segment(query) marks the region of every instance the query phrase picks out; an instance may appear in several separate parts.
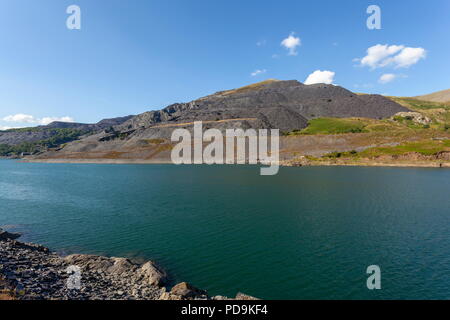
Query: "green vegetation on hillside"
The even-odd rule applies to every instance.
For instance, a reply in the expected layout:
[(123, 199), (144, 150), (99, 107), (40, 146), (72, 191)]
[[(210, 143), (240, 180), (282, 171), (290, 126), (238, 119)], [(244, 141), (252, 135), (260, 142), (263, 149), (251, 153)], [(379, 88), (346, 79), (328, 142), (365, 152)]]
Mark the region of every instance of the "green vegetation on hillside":
[(362, 118), (319, 118), (308, 121), (308, 127), (302, 130), (296, 130), (286, 135), (315, 135), (319, 134), (323, 135), (334, 134), (355, 133), (404, 131), (409, 129), (418, 130), (425, 130), (429, 129), (433, 130), (446, 131), (450, 131), (450, 104), (435, 102), (422, 101), (414, 98), (405, 98), (391, 97), (391, 99), (415, 112), (419, 112), (431, 120), (431, 124), (423, 124), (415, 122), (412, 118), (396, 116), (391, 119), (378, 120)]
[[(308, 121), (308, 127), (302, 130), (295, 130), (287, 135), (314, 135), (319, 134), (323, 135), (332, 134), (357, 133), (380, 132), (391, 130), (405, 129), (410, 124), (402, 121), (380, 120), (361, 118), (319, 118)], [(424, 126), (411, 125), (411, 128), (421, 128)]]
[(450, 128), (450, 103), (444, 103), (425, 101), (420, 100), (413, 98), (407, 98), (391, 97), (392, 100), (414, 111), (419, 112), (431, 119), (433, 121), (429, 128), (444, 131), (448, 131)]
[(349, 152), (336, 152), (330, 153), (325, 155), (324, 158), (374, 158), (385, 155), (394, 156), (403, 155), (413, 153), (418, 153), (422, 155), (427, 156), (435, 155), (441, 152), (450, 152), (450, 139), (444, 140), (428, 140), (419, 141), (403, 143), (396, 146), (378, 147), (370, 148), (360, 152), (353, 151)]
[(375, 157), (381, 155), (400, 155), (410, 153), (419, 153), (423, 155), (434, 155), (440, 152), (447, 151), (450, 147), (450, 140), (445, 140), (441, 141), (437, 140), (423, 140), (416, 142), (410, 142), (402, 144), (392, 147), (379, 147), (371, 148), (359, 153), (360, 156), (368, 158)]
[(15, 128), (2, 131), (5, 132), (14, 132), (18, 133), (23, 132), (40, 132), (49, 129), (47, 129), (43, 127), (26, 127), (24, 128)]
[(308, 127), (302, 130), (298, 130), (289, 134), (292, 135), (296, 135), (301, 134), (305, 135), (324, 134), (336, 134), (351, 133), (355, 133), (368, 132), (364, 129), (368, 123), (366, 121), (358, 119), (351, 119), (329, 118), (319, 118), (308, 121)]
[[(16, 145), (12, 146), (4, 144), (0, 144), (0, 156), (21, 155), (19, 154), (26, 153), (33, 154), (49, 148), (56, 148), (65, 143), (70, 142), (76, 140), (80, 137), (89, 132), (76, 129), (66, 128), (57, 128), (53, 129), (47, 129), (52, 136), (51, 138), (34, 142), (26, 142)], [(13, 129), (16, 130), (26, 130), (25, 129)], [(33, 130), (36, 128), (26, 128)]]
[(393, 120), (411, 129), (429, 129), (431, 126), (428, 124), (423, 124), (415, 122), (414, 122), (413, 118), (408, 116), (404, 117), (400, 116), (397, 116), (393, 117)]
[(437, 109), (442, 108), (448, 110), (450, 110), (450, 105), (446, 103), (433, 102), (429, 101), (424, 101), (413, 98), (403, 98), (393, 97), (392, 99), (398, 103), (403, 105), (411, 109), (418, 111), (422, 110)]

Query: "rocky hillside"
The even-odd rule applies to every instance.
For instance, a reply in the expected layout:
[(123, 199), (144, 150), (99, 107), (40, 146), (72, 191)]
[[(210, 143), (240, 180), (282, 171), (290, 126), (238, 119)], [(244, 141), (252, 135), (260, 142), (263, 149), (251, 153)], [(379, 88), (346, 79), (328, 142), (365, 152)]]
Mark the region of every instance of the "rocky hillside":
[(165, 151), (169, 147), (160, 143), (169, 139), (174, 128), (186, 128), (191, 130), (194, 121), (203, 121), (204, 129), (213, 128), (224, 130), (228, 128), (261, 129), (277, 128), (284, 134), (306, 128), (309, 120), (327, 117), (342, 118), (359, 117), (377, 119), (389, 118), (399, 112), (410, 111), (398, 103), (379, 95), (358, 95), (342, 87), (323, 84), (305, 85), (297, 81), (287, 81), (270, 80), (240, 88), (216, 93), (187, 103), (175, 103), (161, 110), (147, 112), (131, 118), (123, 123), (65, 146), (61, 151), (43, 154), (40, 158), (97, 158), (95, 157), (115, 159), (124, 156), (130, 159), (154, 159), (153, 155)]
[(173, 104), (162, 110), (147, 112), (131, 119), (118, 127), (119, 131), (140, 130), (160, 125), (176, 125), (198, 121), (224, 121), (242, 119), (241, 122), (244, 127), (260, 128), (277, 128), (285, 132), (305, 128), (309, 119), (324, 117), (360, 117), (380, 119), (389, 117), (399, 112), (408, 110), (384, 97), (377, 95), (357, 95), (348, 90), (338, 86), (322, 84), (305, 85), (297, 81), (285, 81), (269, 80), (237, 89), (221, 92), (186, 103)]
[(446, 103), (450, 103), (450, 89), (446, 89), (448, 90), (444, 90), (432, 93), (427, 95), (419, 96), (415, 97), (418, 99), (426, 101), (439, 102)]
[(60, 122), (54, 122), (44, 126), (14, 129), (4, 131), (0, 131), (0, 156), (13, 155), (19, 155), (22, 153), (35, 153), (53, 147), (57, 147), (62, 144), (78, 139), (83, 136), (95, 133), (120, 124), (132, 118), (133, 116), (122, 117), (103, 120), (95, 124), (70, 123)]
[(109, 119), (105, 119), (95, 124), (70, 123), (62, 122), (53, 122), (48, 125), (35, 127), (4, 130), (6, 131), (0, 131), (0, 144), (15, 145), (25, 142), (34, 142), (51, 138), (56, 132), (54, 129), (71, 129), (78, 130), (82, 132), (95, 132), (100, 131), (112, 126), (119, 125), (133, 117), (134, 116), (122, 117)]

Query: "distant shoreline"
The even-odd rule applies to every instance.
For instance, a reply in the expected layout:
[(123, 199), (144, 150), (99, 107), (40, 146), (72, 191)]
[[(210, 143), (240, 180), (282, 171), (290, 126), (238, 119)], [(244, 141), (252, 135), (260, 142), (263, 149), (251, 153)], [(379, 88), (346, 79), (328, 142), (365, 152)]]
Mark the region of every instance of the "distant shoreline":
[[(419, 168), (450, 168), (450, 162), (425, 162), (427, 161), (419, 162), (379, 162), (367, 160), (367, 161), (358, 163), (354, 162), (316, 162), (296, 164), (289, 160), (290, 161), (281, 161), (279, 166), (286, 167), (327, 167), (331, 166), (354, 167), (399, 167), (410, 168), (414, 167)], [(156, 160), (134, 159), (14, 159), (20, 162), (35, 163), (62, 164), (172, 164), (171, 160)]]
[(65, 164), (63, 163), (72, 164), (172, 164), (171, 160), (156, 160), (134, 159), (15, 159), (20, 162), (33, 163), (44, 163)]

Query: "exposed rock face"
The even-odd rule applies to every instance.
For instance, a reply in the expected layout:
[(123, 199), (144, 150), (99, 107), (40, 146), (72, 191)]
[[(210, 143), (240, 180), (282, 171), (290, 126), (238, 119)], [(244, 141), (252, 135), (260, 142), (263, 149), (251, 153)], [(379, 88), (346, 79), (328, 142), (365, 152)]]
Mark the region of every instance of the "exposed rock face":
[(431, 124), (432, 120), (429, 118), (418, 112), (399, 112), (394, 115), (394, 119), (396, 117), (400, 117), (405, 119), (409, 119), (416, 123), (424, 125), (428, 125)]
[(3, 231), (0, 227), (0, 241), (3, 240), (13, 240), (18, 239), (21, 235), (17, 233), (10, 233), (6, 231)]
[(201, 290), (185, 282), (182, 282), (173, 287), (170, 292), (173, 295), (177, 295), (183, 298), (189, 298), (199, 296), (204, 296), (206, 295), (206, 291)]
[(444, 152), (446, 151), (442, 152), (441, 152), (436, 155), (437, 159), (441, 160), (450, 161), (450, 152)]
[(142, 279), (142, 280), (150, 285), (159, 286), (160, 286), (166, 283), (167, 279), (167, 274), (161, 269), (160, 269), (154, 262), (150, 261), (146, 263), (138, 270), (138, 274)]

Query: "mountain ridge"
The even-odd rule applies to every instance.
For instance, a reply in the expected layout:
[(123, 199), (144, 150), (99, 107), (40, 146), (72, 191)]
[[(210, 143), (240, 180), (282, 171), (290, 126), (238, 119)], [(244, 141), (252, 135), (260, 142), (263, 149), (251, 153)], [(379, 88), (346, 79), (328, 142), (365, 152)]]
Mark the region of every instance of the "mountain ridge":
[(23, 144), (25, 149), (29, 147), (31, 148), (40, 144), (44, 145), (49, 141), (59, 135), (63, 139), (60, 141), (69, 142), (86, 134), (94, 133), (122, 123), (132, 118), (134, 116), (129, 116), (104, 119), (94, 124), (90, 124), (66, 122), (55, 121), (47, 125), (34, 127), (11, 129), (0, 131), (0, 144), (5, 150), (6, 146), (11, 147)]
[(415, 98), (426, 101), (438, 102), (445, 103), (450, 103), (450, 89), (446, 89), (446, 90), (437, 91), (430, 94), (425, 95), (417, 96)]
[(83, 157), (95, 157), (143, 159), (151, 158), (162, 152), (166, 152), (170, 146), (160, 142), (169, 141), (174, 128), (185, 128), (192, 131), (194, 121), (202, 121), (204, 130), (214, 128), (223, 131), (227, 129), (278, 129), (284, 134), (306, 128), (310, 120), (324, 117), (347, 118), (356, 117), (378, 119), (389, 118), (400, 112), (409, 112), (407, 108), (385, 97), (378, 95), (358, 95), (342, 87), (328, 84), (305, 85), (295, 80), (270, 80), (235, 89), (221, 91), (184, 103), (174, 103), (160, 110), (150, 111), (137, 115), (118, 125), (85, 137), (73, 143), (68, 143), (62, 150), (41, 154), (39, 158), (52, 157), (64, 158)]
[[(156, 124), (166, 122), (176, 124), (203, 120), (208, 121), (244, 118), (258, 118), (261, 128), (277, 128), (284, 132), (289, 130), (306, 128), (308, 120), (322, 116), (333, 117), (353, 117), (384, 118), (407, 109), (386, 98), (379, 95), (368, 95), (360, 96), (342, 87), (326, 84), (305, 85), (295, 80), (284, 81), (280, 80), (268, 80), (240, 88), (222, 91), (185, 103), (175, 103), (161, 110), (145, 112), (123, 123), (118, 129), (138, 129), (143, 127), (148, 128)], [(294, 119), (290, 119), (290, 115), (295, 115)]]

